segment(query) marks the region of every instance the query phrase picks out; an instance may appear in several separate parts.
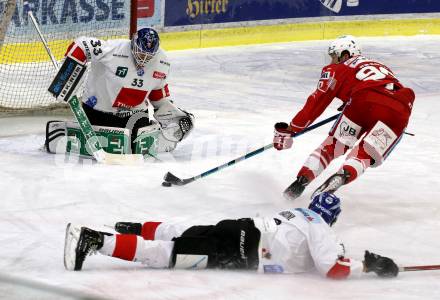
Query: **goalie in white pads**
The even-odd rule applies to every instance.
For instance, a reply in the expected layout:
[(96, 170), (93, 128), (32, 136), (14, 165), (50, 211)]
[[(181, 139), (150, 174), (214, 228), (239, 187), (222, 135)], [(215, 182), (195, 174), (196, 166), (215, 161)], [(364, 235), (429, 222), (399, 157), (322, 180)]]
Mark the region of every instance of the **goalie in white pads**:
[[(153, 28), (143, 28), (136, 33), (131, 40), (114, 40), (104, 41), (91, 37), (79, 37), (67, 48), (66, 59), (71, 59), (83, 65), (89, 64), (90, 70), (85, 80), (85, 86), (82, 98), (84, 110), (92, 125), (108, 127), (129, 128), (133, 142), (139, 133), (156, 133), (157, 152), (172, 151), (180, 141), (187, 137), (193, 127), (194, 116), (179, 108), (170, 101), (170, 94), (167, 80), (170, 67), (166, 54), (160, 47), (160, 41), (158, 33)], [(56, 141), (53, 134), (54, 130), (59, 129), (59, 123), (53, 122), (47, 125), (47, 134), (46, 147), (49, 152), (53, 152)], [(148, 101), (154, 108), (154, 115), (155, 121), (148, 119)]]
[(212, 268), (257, 270), (266, 273), (296, 273), (309, 272), (315, 269), (324, 276), (335, 279), (341, 279), (360, 276), (365, 272), (373, 272), (382, 277), (393, 277), (398, 275), (398, 267), (391, 259), (365, 251), (363, 262), (345, 257), (345, 249), (331, 229), (341, 211), (339, 198), (332, 194), (324, 193), (315, 197), (308, 209), (300, 208), (288, 209), (268, 218), (247, 218), (235, 220), (224, 220), (214, 225), (178, 226), (169, 223), (155, 222), (136, 223), (124, 222), (117, 222), (114, 229), (122, 234), (114, 234), (96, 231), (86, 227), (79, 227), (69, 224), (66, 231), (64, 258), (65, 267), (69, 270), (81, 270), (87, 255), (94, 252), (130, 261), (140, 262), (151, 268), (172, 268), (195, 269)]

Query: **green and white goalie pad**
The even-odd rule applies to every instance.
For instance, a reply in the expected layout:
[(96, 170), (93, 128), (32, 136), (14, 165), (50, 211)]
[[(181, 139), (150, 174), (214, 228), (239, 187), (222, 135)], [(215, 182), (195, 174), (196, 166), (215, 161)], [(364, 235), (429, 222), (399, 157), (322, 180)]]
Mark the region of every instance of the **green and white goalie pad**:
[[(167, 140), (163, 135), (159, 124), (153, 123), (152, 125), (140, 128), (138, 130), (136, 139), (131, 144), (131, 130), (124, 128), (97, 126), (92, 126), (103, 148), (107, 153), (116, 154), (141, 154), (146, 158), (151, 157), (155, 157), (158, 153), (171, 151), (175, 149), (177, 142)], [(91, 157), (92, 155), (80, 127), (77, 122), (53, 121), (48, 121), (46, 128), (46, 135), (45, 148), (48, 153), (72, 153), (86, 157)]]
[(162, 129), (158, 123), (154, 122), (152, 125), (140, 128), (139, 129), (135, 141), (135, 149), (136, 153), (147, 154), (154, 155), (158, 153), (169, 152), (173, 151), (177, 147), (177, 142), (169, 140), (164, 136)]
[[(76, 122), (53, 121), (48, 121), (46, 128), (46, 135), (45, 148), (48, 153), (72, 153), (86, 157), (91, 157), (92, 153), (87, 145), (86, 140), (79, 126)], [(112, 127), (96, 126), (92, 126), (105, 152), (113, 154), (132, 154), (131, 147), (131, 134), (129, 129)], [(142, 145), (143, 152), (133, 152), (133, 154), (144, 154), (148, 153), (154, 156), (153, 149), (149, 149), (154, 143), (154, 139), (147, 135), (138, 141), (143, 144)], [(141, 147), (134, 147), (136, 149)]]

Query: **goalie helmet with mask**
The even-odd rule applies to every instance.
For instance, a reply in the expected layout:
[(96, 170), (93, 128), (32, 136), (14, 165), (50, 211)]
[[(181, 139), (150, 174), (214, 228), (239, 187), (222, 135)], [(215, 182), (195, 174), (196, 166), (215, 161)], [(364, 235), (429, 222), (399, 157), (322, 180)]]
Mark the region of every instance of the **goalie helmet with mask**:
[(159, 49), (160, 40), (158, 33), (154, 29), (150, 28), (144, 28), (137, 31), (133, 36), (131, 42), (131, 48), (132, 52), (135, 62), (137, 68), (143, 68), (147, 62), (151, 60), (155, 55)]
[(340, 203), (341, 202), (339, 198), (333, 194), (325, 192), (314, 197), (308, 208), (313, 211), (320, 215), (329, 226), (332, 226), (336, 221), (338, 217), (341, 212)]
[(340, 58), (344, 55), (347, 51), (350, 57), (358, 55), (362, 54), (361, 53), (361, 49), (359, 45), (354, 37), (350, 35), (345, 35), (339, 37), (331, 42), (329, 46), (328, 53), (331, 56), (337, 56), (335, 57)]

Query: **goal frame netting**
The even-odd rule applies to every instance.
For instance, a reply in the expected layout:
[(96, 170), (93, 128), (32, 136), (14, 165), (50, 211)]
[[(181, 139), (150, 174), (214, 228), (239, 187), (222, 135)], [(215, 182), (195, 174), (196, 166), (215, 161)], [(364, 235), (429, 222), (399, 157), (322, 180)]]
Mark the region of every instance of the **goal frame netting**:
[(65, 51), (72, 40), (80, 36), (91, 36), (103, 39), (129, 38), (137, 29), (137, 0), (37, 0), (29, 1), (29, 8), (24, 6), (22, 0), (0, 0), (0, 116), (63, 114), (68, 114), (68, 105), (58, 102), (47, 92), (47, 88), (56, 74), (55, 69), (29, 18), (29, 9), (35, 17), (51, 51), (59, 63), (63, 60)]

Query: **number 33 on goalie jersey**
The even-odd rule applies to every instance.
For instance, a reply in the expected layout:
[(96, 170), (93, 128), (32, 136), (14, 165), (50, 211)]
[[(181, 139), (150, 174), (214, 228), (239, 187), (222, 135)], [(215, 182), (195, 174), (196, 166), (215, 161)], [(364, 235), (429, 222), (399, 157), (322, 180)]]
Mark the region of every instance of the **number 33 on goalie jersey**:
[(142, 72), (138, 72), (135, 65), (131, 50), (131, 45), (129, 40), (116, 40), (104, 41), (91, 37), (80, 37), (73, 42), (68, 48), (65, 56), (70, 57), (82, 63), (90, 63), (89, 73), (86, 79), (83, 97), (83, 102), (87, 105), (97, 110), (106, 112), (117, 113), (122, 110), (147, 110), (147, 105), (145, 102), (147, 98), (151, 101), (160, 101), (161, 99), (169, 96), (167, 81), (170, 65), (163, 50), (159, 49), (155, 56), (146, 64)]

